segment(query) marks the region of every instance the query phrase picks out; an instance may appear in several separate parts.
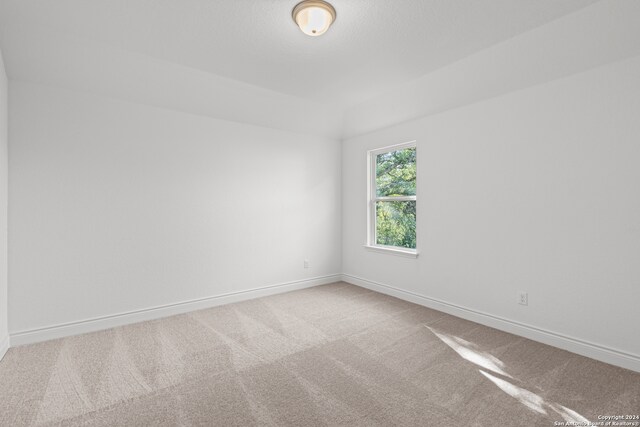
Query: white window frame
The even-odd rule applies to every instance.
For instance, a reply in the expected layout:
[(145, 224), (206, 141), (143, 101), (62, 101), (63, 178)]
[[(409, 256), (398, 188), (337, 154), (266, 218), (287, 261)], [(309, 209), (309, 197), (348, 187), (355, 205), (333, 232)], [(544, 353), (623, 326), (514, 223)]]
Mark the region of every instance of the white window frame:
[(367, 241), (364, 247), (371, 251), (413, 258), (418, 258), (418, 249), (404, 248), (377, 244), (376, 229), (376, 201), (417, 201), (417, 196), (411, 196), (383, 197), (377, 197), (376, 178), (376, 168), (377, 156), (388, 152), (401, 150), (409, 148), (416, 148), (416, 163), (417, 161), (417, 144), (415, 140), (408, 142), (371, 150), (367, 152), (368, 188), (368, 194), (367, 201), (368, 205), (367, 214)]

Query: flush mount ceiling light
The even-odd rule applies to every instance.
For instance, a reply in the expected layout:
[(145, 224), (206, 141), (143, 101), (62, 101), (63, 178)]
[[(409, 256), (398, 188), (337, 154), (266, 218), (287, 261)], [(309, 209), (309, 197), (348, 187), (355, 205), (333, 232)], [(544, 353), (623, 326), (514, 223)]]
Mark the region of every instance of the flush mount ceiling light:
[(336, 19), (336, 12), (333, 6), (325, 1), (321, 0), (304, 0), (296, 5), (292, 12), (293, 19), (303, 32), (310, 36), (319, 36), (325, 33)]

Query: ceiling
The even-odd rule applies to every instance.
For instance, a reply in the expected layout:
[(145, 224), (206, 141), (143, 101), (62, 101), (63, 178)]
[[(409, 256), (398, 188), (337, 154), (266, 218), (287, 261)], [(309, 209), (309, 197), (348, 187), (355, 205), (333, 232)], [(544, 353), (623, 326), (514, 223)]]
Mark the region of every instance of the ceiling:
[(45, 61), (46, 54), (38, 55), (24, 51), (52, 51), (45, 45), (53, 40), (67, 40), (64, 49), (59, 47), (56, 56), (77, 74), (89, 57), (87, 45), (99, 47), (104, 57), (106, 50), (132, 53), (266, 90), (344, 109), (372, 98), (400, 84), (416, 79), (472, 54), (597, 2), (592, 0), (332, 0), (338, 15), (335, 25), (322, 37), (311, 38), (301, 33), (293, 23), (290, 13), (297, 0), (0, 0), (0, 41), (10, 79), (29, 79), (40, 73), (42, 80), (52, 64)]

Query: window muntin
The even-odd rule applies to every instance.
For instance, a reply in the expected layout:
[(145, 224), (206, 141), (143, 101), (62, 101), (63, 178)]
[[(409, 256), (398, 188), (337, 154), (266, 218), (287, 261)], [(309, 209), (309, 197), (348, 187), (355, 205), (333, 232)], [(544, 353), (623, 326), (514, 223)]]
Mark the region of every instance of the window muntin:
[(370, 182), (370, 191), (369, 232), (368, 245), (372, 246), (412, 252), (416, 252), (416, 200), (417, 154), (415, 142), (398, 145), (369, 152)]

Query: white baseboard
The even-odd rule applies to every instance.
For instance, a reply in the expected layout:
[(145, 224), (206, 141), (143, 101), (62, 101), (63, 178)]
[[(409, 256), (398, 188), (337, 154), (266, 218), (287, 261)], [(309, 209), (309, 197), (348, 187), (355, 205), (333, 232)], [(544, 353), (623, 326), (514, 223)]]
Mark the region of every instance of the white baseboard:
[(0, 361), (2, 360), (9, 348), (10, 344), (9, 335), (8, 335), (1, 341), (0, 342)]
[(40, 328), (10, 333), (11, 346), (18, 346), (102, 330), (114, 327), (151, 320), (236, 302), (287, 292), (340, 281), (341, 274), (330, 275), (278, 284), (242, 291), (229, 293), (171, 304), (134, 311), (61, 324)]
[(0, 343), (0, 361), (10, 346), (17, 346), (91, 332), (134, 323), (161, 318), (207, 308), (311, 287), (339, 281), (343, 281), (440, 311), (481, 324), (614, 365), (640, 372), (640, 356), (532, 326), (404, 290), (349, 274), (335, 274), (262, 287), (239, 292), (235, 292), (123, 313), (12, 333)]
[(355, 285), (392, 296), (484, 325), (578, 354), (607, 363), (635, 371), (640, 373), (640, 356), (628, 353), (601, 345), (589, 342), (547, 330), (478, 311), (404, 290), (349, 274), (342, 274), (342, 280)]

